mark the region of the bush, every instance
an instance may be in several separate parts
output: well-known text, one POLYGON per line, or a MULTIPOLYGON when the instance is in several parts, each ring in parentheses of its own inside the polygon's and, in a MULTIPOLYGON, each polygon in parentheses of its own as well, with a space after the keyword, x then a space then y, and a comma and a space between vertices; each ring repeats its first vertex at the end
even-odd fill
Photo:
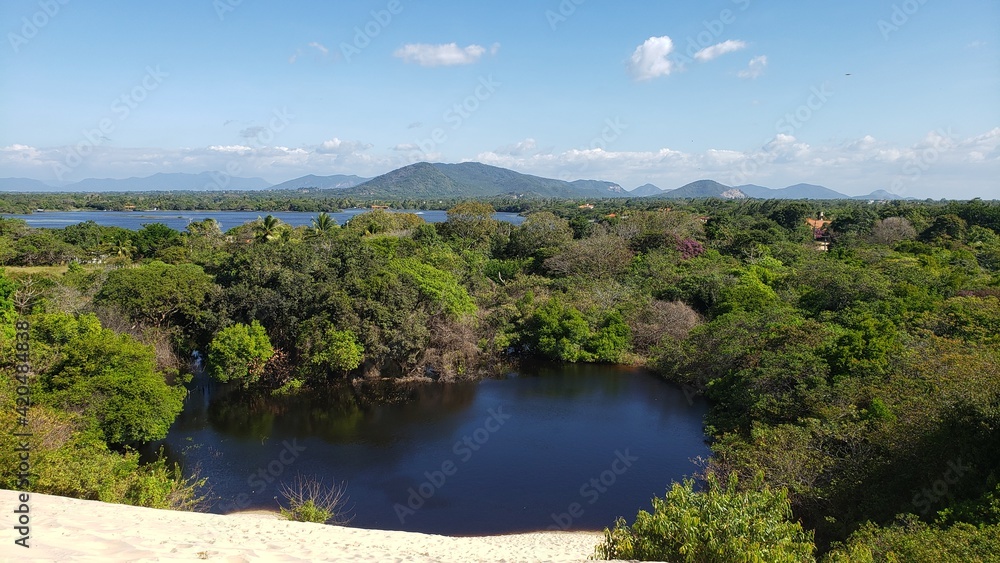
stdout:
POLYGON ((874 563, 878 562, 949 563, 1000 561, 1000 525, 977 527, 963 522, 947 528, 937 528, 918 521, 915 515, 907 515, 901 524, 884 528, 869 523, 853 534, 846 545, 836 547, 822 560, 827 563, 874 563))
POLYGON ((791 521, 791 509, 786 490, 774 490, 762 486, 762 475, 750 490, 740 492, 736 475, 731 473, 727 486, 721 485, 713 474, 708 474, 705 491, 694 491, 694 481, 687 480, 682 484, 675 483, 664 499, 653 498, 653 514, 641 510, 631 528, 622 517, 616 523, 614 529, 604 529, 605 541, 596 548, 596 559, 609 559, 673 561, 692 563, 757 562, 763 563, 813 561, 814 546, 811 532, 804 531, 799 523, 791 521))
POLYGON ((322 481, 317 479, 298 476, 291 485, 282 483, 279 490, 289 507, 280 506, 281 515, 288 520, 303 522, 326 523, 341 525, 348 523, 351 518, 346 514, 345 507, 347 500, 346 491, 344 485, 328 487, 324 487, 322 481))
POLYGON ((238 323, 220 331, 209 345, 207 369, 211 376, 221 382, 236 381, 246 386, 259 380, 263 374, 266 363, 274 354, 274 350, 266 332, 260 323, 255 320, 249 326, 238 323))
MULTIPOLYGON (((170 467, 162 458, 146 465, 139 462, 139 453, 127 449, 122 453, 112 451, 103 440, 102 433, 83 416, 61 412, 45 405, 34 405, 32 409, 29 424, 33 474, 27 491, 112 503, 180 510, 196 510, 202 508, 204 479, 195 475, 185 478, 177 466, 170 467)), ((22 488, 17 472, 18 460, 16 449, 22 439, 9 432, 0 433, 0 487, 10 489, 22 488)), ((13 405, 14 389, 13 376, 0 385, 0 401, 13 405)), ((11 408, 0 412, 0 426, 14 429, 17 416, 11 408)))
POLYGON ((186 391, 182 386, 167 385, 163 374, 156 371, 156 360, 154 350, 126 335, 120 335, 102 327, 93 314, 75 316, 61 313, 38 316, 34 323, 34 364, 39 367, 40 397, 42 402, 70 411, 82 413, 87 419, 95 422, 107 443, 120 445, 147 442, 163 438, 181 409, 186 391))

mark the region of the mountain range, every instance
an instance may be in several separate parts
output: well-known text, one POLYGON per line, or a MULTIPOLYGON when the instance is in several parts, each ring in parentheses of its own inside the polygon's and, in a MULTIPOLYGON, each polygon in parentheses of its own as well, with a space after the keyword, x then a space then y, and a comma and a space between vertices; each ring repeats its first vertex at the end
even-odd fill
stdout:
POLYGON ((881 189, 868 195, 852 197, 819 185, 801 184, 775 189, 752 184, 729 186, 709 179, 699 180, 675 189, 664 190, 652 184, 644 184, 629 192, 617 183, 601 180, 581 180, 569 181, 524 174, 507 169, 474 162, 448 164, 420 162, 403 167, 370 179, 354 175, 304 176, 273 185, 260 178, 235 177, 219 172, 206 172, 198 174, 160 173, 148 177, 120 179, 87 179, 67 185, 53 186, 28 178, 0 178, 0 191, 39 192, 74 192, 217 191, 284 190, 316 189, 321 190, 338 190, 346 196, 385 199, 414 198, 474 198, 506 195, 580 199, 621 197, 627 198, 688 199, 707 198, 742 199, 748 198, 771 199, 847 199, 884 200, 901 198, 881 189))

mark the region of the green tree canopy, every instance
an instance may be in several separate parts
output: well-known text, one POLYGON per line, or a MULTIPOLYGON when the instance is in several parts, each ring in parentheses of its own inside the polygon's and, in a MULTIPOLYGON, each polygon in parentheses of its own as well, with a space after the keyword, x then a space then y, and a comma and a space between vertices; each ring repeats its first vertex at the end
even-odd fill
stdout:
POLYGON ((246 386, 258 381, 263 374, 267 362, 274 354, 274 350, 263 326, 255 320, 249 326, 239 323, 225 328, 218 333, 208 347, 207 369, 210 375, 219 381, 224 382, 234 381, 246 386))
POLYGON ((185 391, 182 386, 169 386, 162 375, 156 371, 156 357, 152 347, 141 344, 132 338, 101 327, 99 320, 92 314, 76 316, 61 313, 38 316, 33 324, 38 351, 54 361, 38 360, 37 365, 51 364, 39 375, 45 401, 68 410, 81 412, 96 424, 109 444, 134 444, 163 438, 181 408, 185 391))
POLYGON ((109 273, 106 281, 95 297, 95 303, 116 306, 131 318, 156 327, 163 327, 169 324, 182 327, 196 327, 206 319, 205 303, 217 289, 211 276, 205 273, 201 267, 193 264, 172 265, 161 262, 154 262, 135 268, 127 268, 115 270, 109 273))
POLYGON ((624 519, 619 519, 613 529, 605 529, 605 541, 596 548, 597 558, 608 559, 710 563, 742 562, 751 563, 799 563, 812 562, 814 549, 811 533, 804 531, 800 523, 792 520, 791 506, 786 491, 772 489, 758 482, 748 490, 739 490, 737 477, 733 473, 726 485, 720 484, 715 476, 709 474, 704 491, 696 491, 692 479, 681 484, 675 482, 664 498, 653 498, 653 512, 640 511, 633 525, 629 527, 624 519))

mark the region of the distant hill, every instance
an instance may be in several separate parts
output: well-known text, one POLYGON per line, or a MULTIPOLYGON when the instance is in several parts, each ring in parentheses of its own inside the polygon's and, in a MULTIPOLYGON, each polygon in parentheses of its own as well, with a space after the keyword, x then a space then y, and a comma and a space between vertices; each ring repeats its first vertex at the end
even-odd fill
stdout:
POLYGON ((752 198, 769 199, 820 199, 824 200, 843 199, 848 199, 851 197, 823 186, 802 183, 779 189, 773 189, 755 185, 747 185, 737 186, 737 188, 752 198))
POLYGON ((58 191, 59 189, 36 180, 24 178, 0 178, 0 191, 25 192, 35 192, 58 191))
POLYGON ((605 197, 628 196, 628 192, 620 185, 614 182, 595 180, 576 180, 569 183, 577 188, 585 191, 592 190, 602 194, 605 197))
POLYGON ((877 201, 900 200, 912 200, 916 198, 907 198, 881 189, 873 192, 871 194, 859 196, 855 196, 851 199, 862 200, 873 200, 877 201))
POLYGON ((451 164, 421 162, 400 168, 346 190, 345 194, 388 199, 422 197, 432 198, 475 197, 485 197, 509 194, 564 198, 613 197, 621 187, 610 182, 582 181, 575 183, 523 174, 506 169, 474 162, 451 164))
POLYGON ((744 185, 734 186, 751 198, 768 199, 773 197, 772 194, 778 191, 767 187, 751 184, 746 184, 744 185))
POLYGON ((364 178, 354 175, 341 175, 319 176, 310 174, 305 176, 287 181, 270 187, 270 189, 277 190, 294 190, 307 188, 328 189, 345 189, 353 187, 363 183, 369 180, 369 178, 364 178))
POLYGON ((780 195, 772 195, 773 198, 784 199, 849 199, 849 196, 822 186, 802 183, 774 191, 779 192, 780 195))
POLYGON ((738 189, 728 186, 712 180, 699 180, 673 190, 666 191, 661 194, 652 196, 653 198, 662 199, 687 199, 710 198, 739 199, 743 199, 748 196, 738 189))
POLYGON ((199 174, 173 173, 159 173, 146 177, 134 177, 123 179, 87 179, 62 187, 58 191, 75 192, 83 191, 88 192, 119 191, 128 192, 159 191, 211 191, 234 190, 259 190, 269 188, 272 184, 260 178, 233 177, 219 172, 204 172, 199 174))
POLYGON ((645 197, 663 194, 664 190, 652 184, 648 183, 629 191, 628 195, 632 197, 645 197))

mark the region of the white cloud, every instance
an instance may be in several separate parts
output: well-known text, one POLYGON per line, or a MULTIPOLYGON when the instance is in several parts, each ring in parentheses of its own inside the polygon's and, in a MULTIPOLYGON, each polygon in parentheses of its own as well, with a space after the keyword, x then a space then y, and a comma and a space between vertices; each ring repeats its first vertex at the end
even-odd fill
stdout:
POLYGON ((674 65, 668 58, 674 48, 673 42, 669 36, 651 37, 635 49, 629 61, 628 67, 630 72, 636 80, 644 81, 661 76, 668 76, 674 69, 674 65))
POLYGON ((696 52, 694 58, 700 62, 707 62, 725 54, 745 49, 747 45, 744 41, 736 40, 727 40, 727 41, 706 47, 696 52))
MULTIPOLYGON (((488 50, 484 47, 474 44, 464 47, 460 47, 455 43, 434 45, 430 44, 407 44, 395 51, 394 56, 408 63, 413 63, 427 67, 465 65, 477 62, 488 50)), ((497 52, 500 44, 494 44, 490 51, 493 55, 497 52)))
POLYGON ((288 60, 290 64, 295 64, 304 54, 313 53, 316 61, 335 61, 340 59, 340 53, 336 52, 331 52, 327 46, 317 41, 312 41, 307 43, 307 48, 303 53, 303 48, 298 49, 290 56, 288 60))
POLYGON ((253 148, 249 146, 237 145, 213 145, 206 148, 209 151, 223 153, 233 153, 240 154, 252 152, 253 148))
POLYGON ((616 151, 597 149, 573 149, 557 153, 517 153, 500 149, 478 154, 473 160, 537 175, 564 179, 599 178, 618 182, 627 187, 649 182, 664 188, 675 188, 699 178, 711 178, 728 185, 752 183, 777 188, 801 182, 820 184, 849 195, 865 195, 877 189, 885 189, 905 197, 969 197, 1000 198, 1000 193, 993 178, 1000 175, 1000 128, 962 140, 935 131, 910 146, 893 146, 868 135, 839 144, 811 145, 791 135, 779 134, 755 150, 712 149, 689 153, 667 148, 651 151, 616 151))
POLYGON ((327 56, 329 53, 329 49, 325 46, 318 42, 313 41, 313 42, 308 43, 308 47, 309 46, 315 49, 320 52, 323 56, 327 56))
POLYGON ((356 141, 345 141, 338 138, 334 138, 320 144, 316 149, 316 152, 322 154, 348 154, 358 152, 362 152, 372 148, 371 144, 364 143, 356 141))
POLYGON ((538 148, 536 140, 532 138, 527 138, 519 142, 501 147, 493 151, 498 154, 517 156, 521 156, 538 152, 538 148))
POLYGON ((768 63, 768 58, 764 55, 754 57, 750 60, 747 68, 738 73, 738 77, 745 79, 755 79, 762 75, 768 63))

